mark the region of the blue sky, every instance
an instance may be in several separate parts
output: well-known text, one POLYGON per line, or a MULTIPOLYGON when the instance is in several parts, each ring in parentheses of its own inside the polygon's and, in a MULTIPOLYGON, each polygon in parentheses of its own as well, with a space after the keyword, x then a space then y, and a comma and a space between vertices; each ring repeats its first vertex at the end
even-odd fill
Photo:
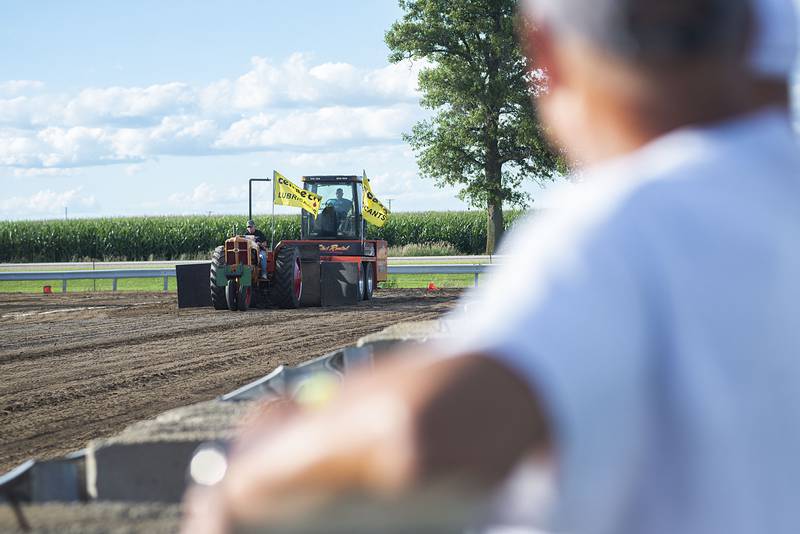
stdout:
POLYGON ((365 68, 377 68, 386 64, 387 50, 382 40, 385 29, 402 14, 395 1, 344 0, 291 2, 240 0, 234 2, 173 0, 165 1, 142 0, 134 2, 82 1, 71 2, 26 0, 4 3, 0 45, 4 51, 15 50, 16 54, 3 54, 3 71, 18 79, 40 80, 55 88, 75 91, 89 86, 148 85, 176 81, 198 84, 241 75, 249 66, 249 57, 258 56, 280 60, 295 52, 312 52, 317 62, 346 62, 365 68))
MULTIPOLYGON (((424 116, 415 84, 419 65, 389 64, 383 34, 402 14, 395 0, 309 0, 301 2, 239 0, 235 2, 188 0, 122 2, 21 0, 0 2, 0 184, 0 219, 59 218, 67 207, 71 217, 247 212, 247 178, 270 176, 274 168, 295 179, 304 174, 354 174, 366 169, 376 193, 396 211, 466 208, 453 189, 436 189, 431 181, 419 179, 414 156, 400 137, 424 116)), ((271 206, 268 187, 257 193, 256 212, 268 212, 271 206)), ((539 205, 547 205, 547 194, 530 185, 539 205)))
MULTIPOLYGON (((0 202, 0 219, 60 218, 67 206, 70 217, 247 212, 246 179, 269 176, 274 168, 295 179, 304 174, 339 173, 355 174, 366 168, 376 193, 397 211, 466 208, 451 189, 439 189, 419 178, 414 156, 400 138, 425 112, 419 107, 416 86, 418 67, 408 64, 389 65, 383 34, 402 14, 395 1, 352 0, 289 2, 241 0, 234 2, 141 0, 137 2, 79 1, 33 1, 3 2, 0 24, 0 138, 0 179, 5 187, 0 202)), ((257 212, 271 210, 268 187, 257 193, 257 212)))

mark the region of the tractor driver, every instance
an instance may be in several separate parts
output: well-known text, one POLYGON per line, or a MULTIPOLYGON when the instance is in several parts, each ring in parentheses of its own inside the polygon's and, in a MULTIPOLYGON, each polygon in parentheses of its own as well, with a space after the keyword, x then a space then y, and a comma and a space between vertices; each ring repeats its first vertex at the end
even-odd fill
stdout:
POLYGON ((342 220, 350 213, 353 208, 353 203, 350 199, 343 198, 343 188, 336 188, 336 198, 332 200, 332 203, 337 215, 337 219, 342 220))
POLYGON ((266 278, 267 272, 267 267, 266 238, 265 234, 256 228, 255 222, 252 220, 248 220, 247 225, 247 229, 246 236, 254 236, 254 240, 259 247, 259 255, 261 263, 261 278, 266 278))

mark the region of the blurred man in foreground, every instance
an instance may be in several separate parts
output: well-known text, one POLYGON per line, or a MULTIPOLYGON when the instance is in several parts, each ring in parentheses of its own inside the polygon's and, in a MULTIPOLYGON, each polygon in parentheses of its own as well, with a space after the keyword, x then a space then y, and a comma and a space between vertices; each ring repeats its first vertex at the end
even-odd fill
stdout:
POLYGON ((520 224, 504 246, 511 258, 480 290, 477 303, 458 319, 452 345, 400 356, 368 376, 357 377, 323 410, 286 416, 280 425, 250 430, 221 483, 193 500, 186 528, 224 528, 232 521, 248 521, 289 511, 298 513, 354 490, 391 498, 446 481, 468 488, 493 488, 522 460, 534 454, 551 459, 557 472, 558 495, 552 528, 570 533, 794 533, 800 531, 800 458, 800 275, 800 154, 785 111, 748 66, 751 18, 746 0, 529 0, 524 6, 526 50, 549 78, 549 91, 537 101, 543 120, 573 161, 585 166, 582 183, 550 216, 520 224))

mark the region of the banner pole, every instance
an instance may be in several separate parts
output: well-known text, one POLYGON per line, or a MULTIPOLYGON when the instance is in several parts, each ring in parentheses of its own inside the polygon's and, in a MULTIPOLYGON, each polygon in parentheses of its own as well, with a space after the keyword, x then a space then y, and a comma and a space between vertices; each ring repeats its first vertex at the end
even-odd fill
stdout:
POLYGON ((277 181, 277 174, 275 170, 273 170, 273 176, 272 199, 272 207, 271 226, 271 230, 270 251, 274 251, 274 244, 275 222, 275 208, 274 210, 275 202, 275 189, 277 181))
POLYGON ((363 251, 366 239, 367 224, 366 223, 363 216, 363 212, 365 207, 364 199, 366 191, 364 183, 366 179, 366 173, 365 169, 362 169, 362 192, 361 197, 362 198, 358 199, 361 206, 360 220, 361 230, 361 241, 362 249, 363 251))

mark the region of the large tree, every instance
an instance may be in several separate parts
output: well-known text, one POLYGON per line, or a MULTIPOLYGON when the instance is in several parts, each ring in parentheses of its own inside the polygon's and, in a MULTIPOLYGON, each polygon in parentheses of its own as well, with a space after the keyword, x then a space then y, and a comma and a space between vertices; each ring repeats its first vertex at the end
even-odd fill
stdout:
POLYGON ((423 106, 435 111, 433 118, 416 123, 410 134, 404 136, 416 153, 422 176, 434 179, 439 186, 452 185, 460 187, 460 198, 479 208, 487 209, 487 253, 493 253, 504 231, 503 206, 526 206, 531 199, 520 187, 525 178, 543 182, 551 179, 562 168, 563 162, 544 140, 542 128, 536 119, 530 97, 532 91, 527 60, 520 50, 515 36, 516 0, 398 0, 405 15, 387 31, 385 39, 391 51, 390 60, 396 62, 407 59, 427 61, 429 66, 421 71, 419 81, 423 106))

